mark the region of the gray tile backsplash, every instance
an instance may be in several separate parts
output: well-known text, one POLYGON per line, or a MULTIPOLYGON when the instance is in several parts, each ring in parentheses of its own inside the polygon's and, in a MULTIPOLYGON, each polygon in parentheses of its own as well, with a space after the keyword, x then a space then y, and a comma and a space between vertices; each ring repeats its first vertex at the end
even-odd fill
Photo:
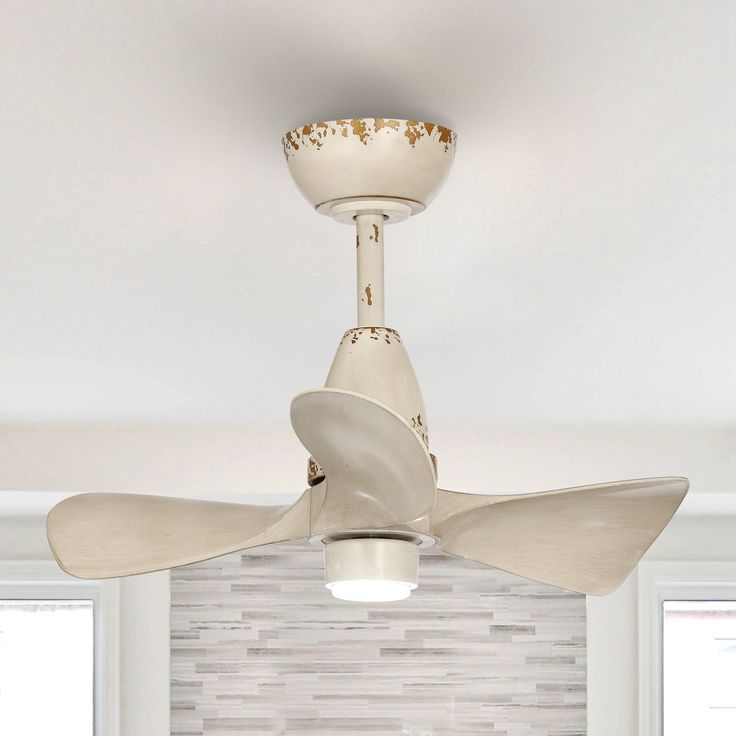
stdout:
POLYGON ((490 733, 499 736, 579 736, 585 733, 585 598, 432 551, 421 556, 419 587, 407 601, 384 604, 359 604, 336 601, 323 586, 322 552, 312 547, 270 547, 244 554, 235 554, 172 571, 171 647, 172 736, 339 736, 467 736, 490 733))

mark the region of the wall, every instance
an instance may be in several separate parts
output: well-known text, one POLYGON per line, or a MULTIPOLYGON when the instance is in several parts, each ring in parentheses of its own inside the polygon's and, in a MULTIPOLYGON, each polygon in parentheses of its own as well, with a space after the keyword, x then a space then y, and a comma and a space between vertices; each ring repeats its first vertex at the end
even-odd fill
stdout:
MULTIPOLYGON (((636 570, 617 592, 604 598, 587 598, 588 675, 588 736, 633 736, 639 733, 639 678, 638 573, 636 570)), ((679 516, 673 520, 643 559, 649 561, 736 561, 736 517, 725 514, 719 517, 695 516, 679 516)))
MULTIPOLYGON (((119 694, 120 736, 168 736, 170 730, 169 723, 169 574, 165 572, 122 579, 120 591, 120 633, 119 642, 120 690, 119 694)), ((0 517, 0 561, 43 561, 53 559, 45 535, 45 518, 25 516, 21 517, 0 517)))
POLYGON ((422 555, 420 587, 407 602, 368 606, 335 601, 324 588, 321 550, 283 547, 230 556, 172 571, 172 735, 177 736, 222 736, 248 732, 249 736, 355 734, 375 736, 469 734, 578 736, 585 733, 585 597, 564 592, 438 553, 422 555))

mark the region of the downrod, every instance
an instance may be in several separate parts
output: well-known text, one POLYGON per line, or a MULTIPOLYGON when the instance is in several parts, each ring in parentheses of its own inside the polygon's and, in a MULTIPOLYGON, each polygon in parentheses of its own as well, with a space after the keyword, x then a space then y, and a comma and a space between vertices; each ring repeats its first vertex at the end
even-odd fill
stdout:
POLYGON ((356 232, 357 275, 357 314, 359 327, 383 327, 385 319, 384 284, 384 213, 379 210, 355 214, 356 232))

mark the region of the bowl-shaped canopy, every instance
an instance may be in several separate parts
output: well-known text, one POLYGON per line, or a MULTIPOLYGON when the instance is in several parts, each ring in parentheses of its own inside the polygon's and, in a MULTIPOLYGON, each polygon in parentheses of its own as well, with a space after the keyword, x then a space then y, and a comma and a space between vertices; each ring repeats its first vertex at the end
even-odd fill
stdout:
POLYGON ((283 136, 283 146, 290 171, 299 189, 313 207, 327 214, 330 208, 325 205, 342 200, 365 198, 381 198, 401 200, 416 204, 411 208, 415 212, 422 211, 437 194, 449 172, 455 152, 456 136, 452 130, 440 125, 419 121, 382 118, 362 118, 318 122, 305 125, 288 132, 283 136))

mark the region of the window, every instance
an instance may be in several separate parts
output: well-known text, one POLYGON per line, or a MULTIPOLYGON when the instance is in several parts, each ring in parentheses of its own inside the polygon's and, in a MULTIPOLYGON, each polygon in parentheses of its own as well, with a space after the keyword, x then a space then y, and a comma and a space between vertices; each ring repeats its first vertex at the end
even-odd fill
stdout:
POLYGON ((26 733, 31 734, 54 733, 60 736, 93 736, 94 720, 93 614, 94 605, 92 600, 0 600, 0 733, 17 734, 26 733))
POLYGON ((733 736, 736 732, 736 600, 736 564, 724 562, 653 562, 641 564, 639 574, 640 686, 640 736, 691 736, 696 733, 711 736, 733 736))
POLYGON ((703 733, 712 736, 731 736, 736 733, 736 601, 704 601, 666 600, 662 602, 663 640, 663 729, 665 736, 690 736, 696 733, 703 733))
POLYGON ((117 629, 118 583, 114 581, 79 581, 63 574, 54 563, 1 563, 0 568, 0 733, 16 736, 35 736, 52 733, 56 736, 117 736, 117 629))

